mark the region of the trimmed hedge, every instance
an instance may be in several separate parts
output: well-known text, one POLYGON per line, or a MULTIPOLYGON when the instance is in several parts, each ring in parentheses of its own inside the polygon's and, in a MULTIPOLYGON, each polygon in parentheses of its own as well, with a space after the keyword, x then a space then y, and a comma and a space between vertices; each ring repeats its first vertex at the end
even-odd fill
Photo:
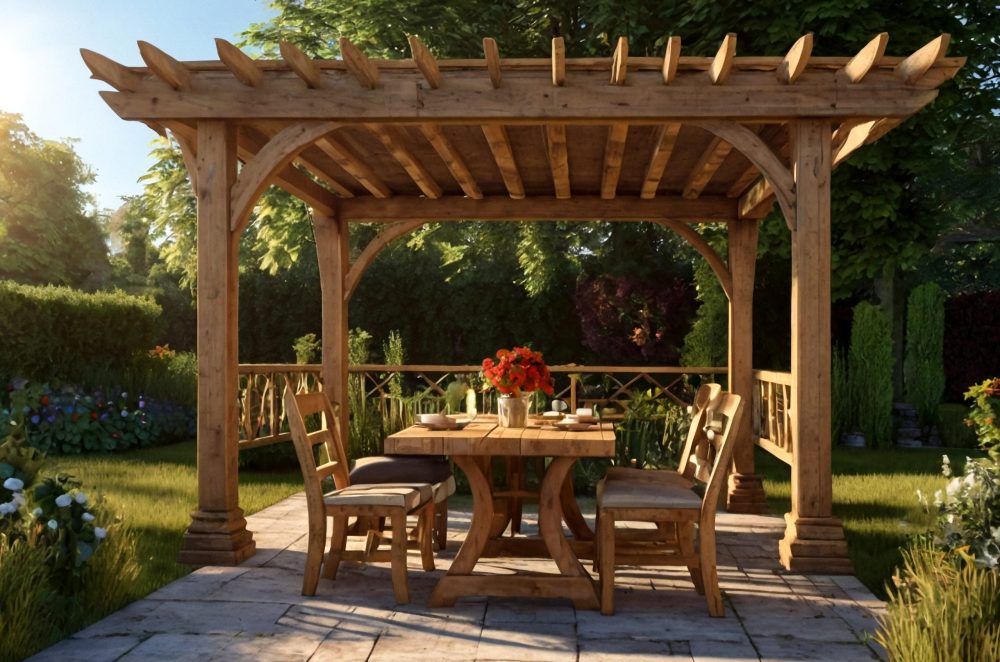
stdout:
POLYGON ((1000 336, 1000 290, 956 296, 948 300, 945 305, 944 361, 946 378, 946 401, 964 403, 964 393, 973 385, 1000 374, 1000 352, 997 340, 1000 336))
POLYGON ((46 381, 54 379, 82 380, 97 370, 118 371, 128 368, 140 352, 148 351, 153 345, 156 327, 162 309, 148 298, 132 296, 119 291, 87 293, 64 287, 51 286, 41 287, 21 285, 10 281, 0 281, 0 375, 14 375, 30 379, 46 381))

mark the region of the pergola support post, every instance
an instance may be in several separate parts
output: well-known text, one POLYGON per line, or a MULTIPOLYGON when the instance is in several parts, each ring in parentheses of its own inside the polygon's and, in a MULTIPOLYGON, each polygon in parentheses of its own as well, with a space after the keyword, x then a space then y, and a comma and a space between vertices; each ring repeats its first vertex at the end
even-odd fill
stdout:
MULTIPOLYGON (((728 223, 729 270, 731 275, 731 295, 729 299, 728 382, 730 391, 741 396, 748 404, 753 399, 753 299, 759 228, 758 220, 745 219, 728 223)), ((761 514, 768 510, 761 477, 755 473, 751 417, 745 416, 741 427, 736 432, 733 461, 734 469, 729 478, 727 508, 728 512, 761 514)))
POLYGON ((791 474, 791 512, 785 514, 786 532, 779 545, 780 562, 786 569, 803 572, 852 573, 852 568, 841 522, 832 516, 831 433, 831 322, 830 314, 831 234, 830 194, 832 158, 829 121, 805 119, 794 122, 792 128, 796 218, 792 224, 791 361, 792 381, 790 411, 793 451, 791 474))
POLYGON ((348 300, 346 281, 349 268, 349 225, 347 221, 330 214, 324 214, 313 210, 313 227, 316 244, 321 287, 322 325, 322 360, 321 377, 324 389, 335 406, 344 444, 347 444, 348 424, 348 300))
POLYGON ((197 464, 198 478, 198 510, 191 514, 192 521, 183 539, 179 561, 194 565, 235 565, 255 554, 255 544, 238 503, 238 419, 236 398, 238 391, 238 280, 239 234, 230 230, 231 194, 236 175, 236 131, 233 125, 221 120, 203 120, 198 123, 196 167, 198 224, 197 324, 198 382, 197 464))

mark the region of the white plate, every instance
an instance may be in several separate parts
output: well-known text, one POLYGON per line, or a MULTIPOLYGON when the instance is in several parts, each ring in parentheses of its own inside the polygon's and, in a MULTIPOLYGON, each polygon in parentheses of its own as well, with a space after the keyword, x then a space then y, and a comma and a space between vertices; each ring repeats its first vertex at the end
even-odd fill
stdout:
POLYGON ((417 422, 415 425, 433 431, 463 430, 471 421, 466 420, 466 421, 455 422, 454 424, 448 425, 433 424, 417 422))
POLYGON ((553 424, 559 429, 569 431, 586 431, 591 430, 593 426, 589 423, 580 422, 574 423, 565 423, 557 422, 553 424))

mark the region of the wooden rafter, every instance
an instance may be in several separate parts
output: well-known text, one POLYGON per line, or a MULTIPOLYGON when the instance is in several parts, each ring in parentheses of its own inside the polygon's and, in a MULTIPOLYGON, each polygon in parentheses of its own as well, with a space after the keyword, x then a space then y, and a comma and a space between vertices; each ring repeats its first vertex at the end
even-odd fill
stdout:
POLYGON ((883 57, 889 37, 888 33, 884 32, 875 36, 871 41, 846 63, 841 71, 851 83, 860 83, 874 67, 878 65, 883 57))
POLYGON ((676 75, 680 57, 681 49, 681 36, 670 36, 667 41, 661 72, 663 83, 668 85, 672 83, 676 75))
POLYGON ((133 92, 137 90, 142 80, 141 76, 113 60, 91 50, 80 48, 81 56, 91 73, 93 78, 107 83, 117 90, 124 92, 133 92))
POLYGON ((601 188, 601 198, 606 199, 611 199, 615 197, 621 170, 628 133, 628 123, 617 123, 609 126, 604 155, 601 188))
MULTIPOLYGON (((302 174, 299 170, 303 170, 323 184, 339 197, 344 198, 354 197, 354 193, 329 174, 321 167, 304 155, 304 150, 293 159, 292 164, 298 168, 286 168, 285 175, 290 177, 301 186, 308 186, 307 177, 303 179, 302 174)), ((239 132, 239 155, 241 160, 248 162, 254 153, 258 152, 274 135, 272 133, 244 125, 239 132)), ((279 183, 282 188, 290 189, 279 183)))
POLYGON ((640 195, 644 199, 650 199, 654 198, 666 167, 670 159, 681 127, 680 123, 671 123, 658 127, 652 154, 648 163, 640 195))
POLYGON ((255 87, 259 85, 263 77, 263 73, 255 61, 238 48, 224 39, 218 38, 215 41, 219 58, 233 74, 235 78, 245 85, 251 87, 255 87))
POLYGON ((185 65, 151 44, 140 40, 138 44, 141 57, 155 76, 176 90, 188 87, 190 81, 191 73, 185 65))
POLYGON ((418 69, 420 70, 428 84, 433 89, 438 89, 441 85, 441 79, 440 70, 435 58, 417 36, 410 36, 408 40, 411 50, 413 60, 418 69))
POLYGON ((626 84, 628 65, 628 42, 626 37, 619 37, 613 54, 611 72, 611 84, 616 85, 622 85, 626 84))
POLYGON ((805 70, 811 54, 813 46, 813 33, 807 33, 798 39, 786 55, 777 71, 778 79, 785 84, 789 84, 794 83, 805 70))
POLYGON ((482 129, 509 194, 512 199, 520 199, 525 197, 524 185, 512 150, 505 125, 497 124, 483 125, 482 129))
POLYGON ((895 67, 895 72, 906 84, 911 85, 920 80, 946 53, 950 42, 950 34, 942 34, 908 57, 895 67))
POLYGON ((567 140, 565 126, 560 124, 548 124, 546 128, 546 140, 548 157, 552 174, 556 199, 569 199, 572 195, 571 190, 567 140))
MULTIPOLYGON (((740 197, 757 179, 760 175, 759 170, 751 163, 733 182, 726 194, 727 197, 736 198, 740 197)), ((783 146, 787 145, 787 133, 782 125, 769 125, 760 130, 759 135, 764 142, 770 144, 778 142, 783 146)), ((781 155, 780 149, 774 150, 781 155)))
POLYGON ((316 141, 315 145, 353 177, 376 198, 386 198, 392 196, 392 191, 357 152, 342 138, 336 138, 327 134, 316 141))
POLYGON ((690 223, 737 220, 737 201, 720 196, 704 196, 691 200, 676 196, 659 196, 651 201, 631 197, 626 205, 621 204, 621 199, 607 200, 591 195, 575 195, 568 199, 560 199, 550 196, 533 196, 528 199, 515 199, 505 196, 489 196, 476 200, 461 196, 445 196, 437 200, 414 196, 397 196, 384 200, 361 197, 338 201, 338 217, 352 221, 385 222, 422 219, 440 221, 469 220, 609 220, 632 221, 667 219, 690 223))
POLYGON ((493 88, 499 88, 502 82, 501 65, 499 51, 497 44, 495 40, 487 37, 483 39, 483 44, 484 56, 490 79, 493 88))
POLYGON ((279 44, 279 49, 282 57, 291 69, 298 77, 304 81, 309 88, 315 89, 320 87, 321 79, 321 72, 315 61, 306 54, 297 46, 290 42, 282 40, 279 44))
POLYGON ((729 143, 715 136, 703 152, 698 161, 692 169, 683 190, 683 196, 690 199, 698 197, 731 151, 732 147, 729 143))
POLYGON ((390 127, 377 124, 370 124, 366 127, 373 133, 404 169, 425 195, 430 198, 439 198, 442 194, 442 188, 420 161, 405 144, 402 137, 398 131, 390 127))
POLYGON ((565 82, 566 71, 565 70, 565 46, 563 36, 553 37, 551 47, 552 71, 552 84, 555 86, 563 86, 565 82))
POLYGON ((422 124, 419 129, 434 148, 445 164, 456 181, 468 197, 475 199, 479 199, 483 197, 480 187, 466 164, 461 154, 444 134, 438 125, 430 124, 422 124))
POLYGON ((362 87, 369 89, 376 89, 379 85, 379 71, 376 65, 346 37, 340 37, 339 44, 344 63, 347 69, 354 77, 362 87))
POLYGON ((717 85, 723 84, 727 80, 732 68, 736 50, 736 40, 737 38, 735 33, 728 33, 721 44, 709 70, 709 74, 712 84, 717 85))

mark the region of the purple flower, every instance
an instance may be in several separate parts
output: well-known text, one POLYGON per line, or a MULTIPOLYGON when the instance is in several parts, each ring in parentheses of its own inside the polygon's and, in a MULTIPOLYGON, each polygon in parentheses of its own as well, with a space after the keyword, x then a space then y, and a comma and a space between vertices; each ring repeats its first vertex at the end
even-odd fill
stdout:
POLYGON ((101 420, 107 420, 108 416, 108 414, 106 413, 102 413, 100 417, 101 420))
POLYGON ((146 405, 145 401, 143 400, 139 400, 138 405, 139 409, 144 409, 146 405))
POLYGON ((35 425, 39 424, 40 420, 40 419, 39 415, 32 415, 30 419, 31 423, 35 425))
POLYGON ((126 410, 122 410, 120 415, 121 415, 122 418, 127 418, 128 414, 128 411, 126 410))
POLYGON ((50 415, 46 417, 47 422, 52 423, 54 422, 56 418, 55 415, 50 415))

